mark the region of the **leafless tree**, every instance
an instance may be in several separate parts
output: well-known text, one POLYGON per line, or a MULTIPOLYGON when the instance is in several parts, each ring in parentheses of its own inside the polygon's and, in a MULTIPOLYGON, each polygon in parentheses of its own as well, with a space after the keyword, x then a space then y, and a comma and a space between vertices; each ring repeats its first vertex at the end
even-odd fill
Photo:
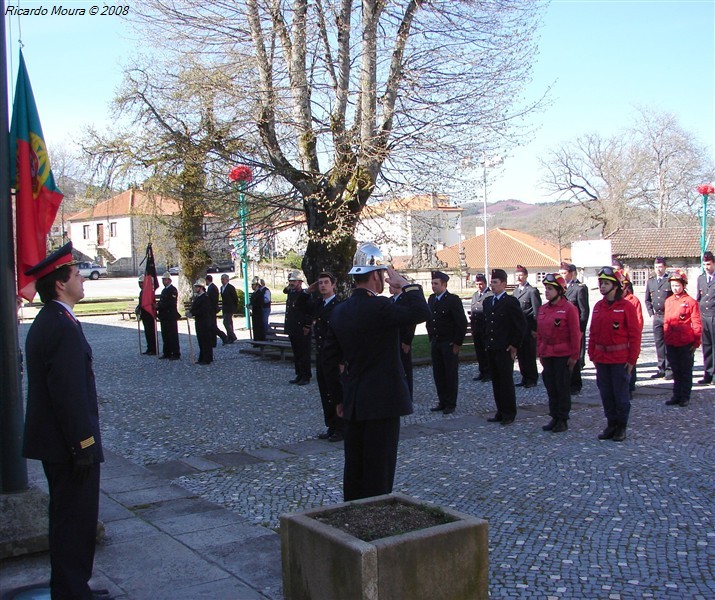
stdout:
POLYGON ((532 0, 290 0, 148 0, 137 7, 137 24, 168 52, 213 65, 233 87, 234 122, 227 134, 247 144, 229 154, 231 163, 245 162, 254 165, 264 181, 264 192, 295 201, 307 220, 309 239, 303 266, 310 280, 323 268, 344 274, 350 263, 355 245, 353 235, 358 216, 373 193, 405 188, 424 192, 448 180, 461 160, 514 142, 512 127, 535 103, 518 104, 519 92, 528 80, 531 61, 535 54, 534 35, 543 3, 532 0))

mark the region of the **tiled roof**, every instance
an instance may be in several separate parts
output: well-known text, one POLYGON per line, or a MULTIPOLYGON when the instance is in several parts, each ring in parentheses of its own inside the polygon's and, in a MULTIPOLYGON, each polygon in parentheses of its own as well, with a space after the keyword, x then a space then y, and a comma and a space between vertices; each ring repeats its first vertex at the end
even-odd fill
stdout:
MULTIPOLYGON (((612 244, 612 255, 622 259, 651 259, 657 256, 667 257, 700 257, 700 237, 701 231, 699 227, 670 227, 662 229, 619 229, 605 238, 610 239, 612 244)), ((715 228, 708 228, 708 234, 711 240, 715 240, 715 228)))
MULTIPOLYGON (((558 249, 556 245, 520 231, 508 229, 496 228, 488 231, 488 260, 490 268, 499 268, 509 271, 513 270, 517 264, 524 265, 527 269, 539 267, 553 267, 557 269, 560 264, 558 249)), ((482 271, 484 266, 484 234, 464 240, 461 245, 465 256, 467 268, 471 271, 482 271)), ((460 245, 454 245, 437 252, 437 257, 453 268, 459 268, 460 264, 459 255, 460 245)), ((562 259, 568 261, 570 252, 566 249, 562 249, 562 259)))
POLYGON ((69 217, 68 221, 72 222, 102 218, 136 215, 157 215, 168 216, 180 213, 180 207, 177 201, 159 196, 151 195, 142 190, 131 189, 104 201, 100 202, 92 208, 86 209, 69 217))
POLYGON ((396 212, 438 210, 450 212, 460 212, 464 210, 460 207, 449 204, 449 196, 442 194, 426 194, 424 195, 416 195, 377 202, 373 204, 366 205, 362 214, 362 218, 368 218, 396 212))

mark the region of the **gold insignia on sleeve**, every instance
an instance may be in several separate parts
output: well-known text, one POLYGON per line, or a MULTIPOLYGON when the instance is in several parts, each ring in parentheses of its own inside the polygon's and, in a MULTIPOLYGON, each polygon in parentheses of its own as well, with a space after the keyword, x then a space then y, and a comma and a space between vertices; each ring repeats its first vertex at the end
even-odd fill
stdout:
POLYGON ((90 437, 86 439, 81 441, 80 444, 81 449, 85 449, 95 444, 95 440, 93 436, 90 436, 90 437))

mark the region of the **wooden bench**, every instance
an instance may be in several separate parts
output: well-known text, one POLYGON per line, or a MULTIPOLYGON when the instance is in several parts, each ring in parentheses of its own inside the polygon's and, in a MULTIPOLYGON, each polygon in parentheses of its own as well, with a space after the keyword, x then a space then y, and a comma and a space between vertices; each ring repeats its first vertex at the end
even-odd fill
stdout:
POLYGON ((128 306, 127 308, 119 311, 120 316, 121 314, 122 320, 125 320, 125 315, 130 320, 138 318, 135 312, 135 306, 128 306))
POLYGON ((245 340, 246 347, 242 348, 239 352, 250 354, 256 354, 263 358, 273 358, 277 352, 281 360, 292 359, 291 345, 289 341, 285 340, 267 340, 263 341, 249 340, 245 340))

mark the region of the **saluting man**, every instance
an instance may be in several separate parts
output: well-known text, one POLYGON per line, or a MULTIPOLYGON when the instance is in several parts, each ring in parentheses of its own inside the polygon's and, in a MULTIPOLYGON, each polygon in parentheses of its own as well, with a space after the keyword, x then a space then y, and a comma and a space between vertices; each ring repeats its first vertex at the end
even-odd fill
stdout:
POLYGON ((672 379, 672 373, 667 361, 664 337, 664 321, 665 301, 672 293, 666 270, 666 260, 662 257, 656 257, 654 263, 655 275, 648 279, 645 296, 645 304, 648 312, 652 319, 652 325, 657 358, 657 372, 652 375, 651 379, 661 378, 672 379))
POLYGON ((438 396, 438 404, 430 408, 432 412, 441 411, 446 415, 455 412, 458 392, 459 353, 467 330, 467 321, 461 299, 447 290, 449 276, 441 271, 432 271, 431 282, 433 293, 428 300, 431 315, 427 322, 427 330, 431 344, 431 354, 434 380, 438 396))
POLYGON ((90 590, 88 583, 92 575, 99 503, 100 464, 103 460, 95 379, 92 366, 92 351, 73 312, 74 306, 84 297, 83 278, 72 258, 70 241, 24 274, 37 278, 36 289, 43 304, 28 333, 26 343, 28 390, 23 449, 23 457, 42 461, 49 488, 49 540, 51 571, 50 585, 52 598, 92 598, 107 593, 90 590))
POLYGON ((702 324, 702 346, 704 374, 702 379, 697 382, 701 385, 707 385, 712 383, 715 372, 715 354, 714 350, 715 344, 715 258, 712 252, 706 251, 703 255, 703 261, 704 273, 699 276, 697 282, 697 299, 700 309, 702 324))

